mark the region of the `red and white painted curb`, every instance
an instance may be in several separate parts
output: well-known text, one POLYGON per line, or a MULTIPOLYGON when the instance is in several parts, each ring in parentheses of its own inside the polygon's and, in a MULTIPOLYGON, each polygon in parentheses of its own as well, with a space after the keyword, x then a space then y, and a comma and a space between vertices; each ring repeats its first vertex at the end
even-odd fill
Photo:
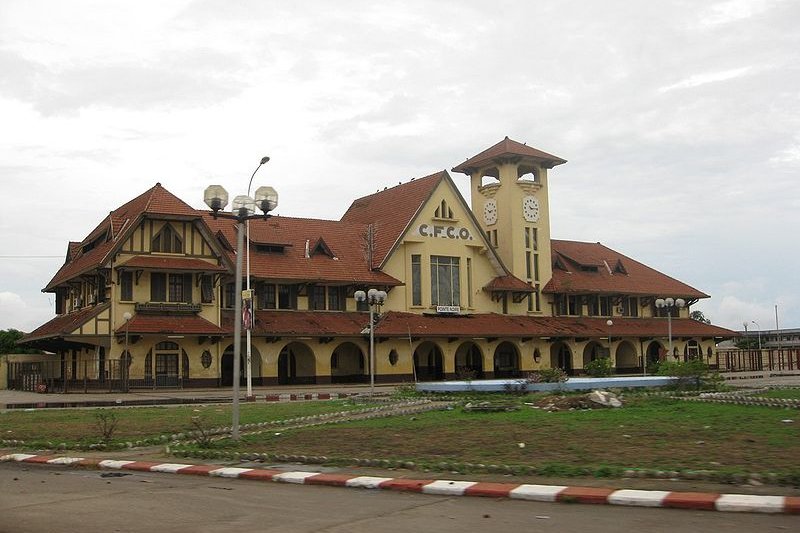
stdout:
POLYGON ((129 460, 105 460, 89 458, 36 455, 19 453, 0 456, 0 462, 7 461, 42 464, 93 467, 103 469, 167 473, 245 479, 311 485, 318 485, 417 492, 427 494, 451 496, 467 496, 502 497, 532 501, 606 504, 626 506, 673 508, 735 512, 774 513, 787 513, 800 514, 800 496, 779 496, 642 490, 570 486, 395 478, 339 474, 232 467, 204 464, 165 463, 129 460))

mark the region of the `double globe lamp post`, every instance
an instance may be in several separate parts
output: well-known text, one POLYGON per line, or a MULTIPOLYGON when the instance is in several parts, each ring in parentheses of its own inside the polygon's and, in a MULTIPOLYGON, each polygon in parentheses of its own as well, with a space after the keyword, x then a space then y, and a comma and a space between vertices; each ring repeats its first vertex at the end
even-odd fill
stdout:
MULTIPOLYGON (((247 195, 236 196, 233 201, 231 213, 222 212, 228 202, 228 193, 222 186, 212 185, 206 188, 204 195, 204 201, 212 211, 215 218, 220 217, 233 219, 237 221, 237 238, 235 284, 233 378, 233 397, 231 439, 239 440, 239 403, 241 366, 240 362, 241 350, 242 306, 242 270, 245 229, 245 222, 251 219, 262 218, 266 219, 269 215, 278 205, 278 194, 274 188, 267 186, 263 186, 256 189, 254 199, 247 195), (258 215, 255 209, 260 209, 264 214, 258 215)), ((270 159, 266 157, 261 160, 258 168, 270 159)))
POLYGON ((672 317, 672 310, 676 308, 679 309, 685 307, 686 303, 682 298, 674 299, 670 297, 666 298, 659 298, 655 300, 655 306, 659 309, 666 309, 668 321, 668 327, 669 355, 673 356, 672 331, 671 319, 672 317))
POLYGON ((357 302, 366 302, 369 306, 369 332, 370 338, 369 351, 370 387, 370 395, 374 396, 375 364, 374 335, 374 313, 385 301, 387 294, 385 291, 374 289, 368 289, 366 293, 362 290, 356 291, 353 296, 357 302))

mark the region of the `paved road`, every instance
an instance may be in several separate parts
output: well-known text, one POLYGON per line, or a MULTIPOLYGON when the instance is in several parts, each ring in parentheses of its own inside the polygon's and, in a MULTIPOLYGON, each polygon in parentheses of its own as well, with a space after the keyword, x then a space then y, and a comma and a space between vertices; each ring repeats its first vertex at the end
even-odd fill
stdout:
POLYGON ((69 469, 3 462, 0 466, 0 532, 39 533, 55 531, 200 533, 225 531, 248 532, 387 532, 512 531, 605 532, 636 531, 682 533, 715 531, 740 532, 796 530, 799 517, 788 515, 766 515, 585 505, 553 504, 502 499, 443 497, 416 494, 313 486, 297 486, 274 483, 160 474, 134 473, 120 477, 103 477, 107 472, 69 469))

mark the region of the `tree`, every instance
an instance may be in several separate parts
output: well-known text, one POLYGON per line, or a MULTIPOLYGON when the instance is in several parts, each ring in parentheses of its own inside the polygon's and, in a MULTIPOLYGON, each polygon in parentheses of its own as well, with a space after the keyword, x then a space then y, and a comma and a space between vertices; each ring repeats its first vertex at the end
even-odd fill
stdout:
POLYGON ((690 313, 689 317, 693 320, 707 324, 711 324, 711 320, 705 317, 703 312, 699 310, 695 310, 690 313))
POLYGON ((36 349, 21 347, 16 344, 24 335, 24 333, 15 329, 11 328, 7 330, 0 330, 0 355, 12 353, 13 354, 38 354, 42 352, 36 349))

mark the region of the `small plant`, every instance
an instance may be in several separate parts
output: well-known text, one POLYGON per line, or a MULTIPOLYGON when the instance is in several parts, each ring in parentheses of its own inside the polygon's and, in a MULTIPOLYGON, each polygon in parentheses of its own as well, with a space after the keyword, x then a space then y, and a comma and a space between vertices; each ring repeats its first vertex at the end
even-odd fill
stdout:
POLYGON ((557 367, 553 368, 543 369, 529 373, 525 381, 530 384, 541 383, 561 383, 565 382, 569 379, 567 373, 562 369, 557 367))
POLYGON ((601 357, 591 361, 585 365, 585 370, 587 374, 593 377, 609 377, 613 372, 613 365, 610 358, 606 357, 601 357))
POLYGON ((504 383, 504 389, 506 393, 513 395, 524 395, 528 393, 528 383, 526 379, 520 379, 504 383))
POLYGON ((477 370, 466 367, 458 367, 456 370, 456 375, 457 379, 468 382, 469 383, 477 377, 477 370))
POLYGON ((94 416, 96 426, 100 433, 102 441, 107 443, 111 440, 116 429, 117 428, 118 420, 116 412, 112 410, 102 409, 95 411, 94 416))
POLYGON ((198 446, 201 448, 209 448, 212 444, 213 429, 209 424, 207 418, 201 415, 191 416, 191 426, 194 430, 198 446))

